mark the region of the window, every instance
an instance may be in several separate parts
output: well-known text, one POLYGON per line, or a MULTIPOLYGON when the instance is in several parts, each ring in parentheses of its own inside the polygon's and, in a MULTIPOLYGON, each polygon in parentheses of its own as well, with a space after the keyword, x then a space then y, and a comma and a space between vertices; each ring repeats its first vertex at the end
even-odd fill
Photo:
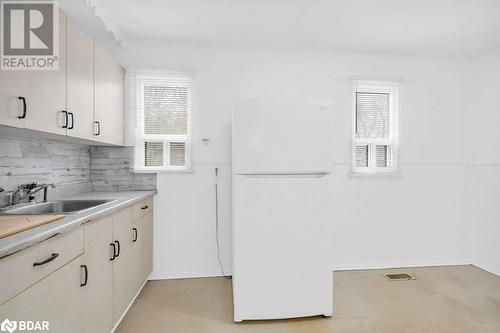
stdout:
POLYGON ((191 77, 183 73, 143 72, 127 73, 129 101, 129 111, 132 117, 131 122, 134 126, 129 131, 134 131, 134 171, 141 172, 174 171, 189 171, 191 167, 191 77))
POLYGON ((399 88, 399 85, 394 83, 367 81, 356 81, 353 85, 353 98, 354 102, 353 121, 353 164, 352 169, 354 173, 373 173, 396 172, 398 167, 397 163, 398 149, 399 88))

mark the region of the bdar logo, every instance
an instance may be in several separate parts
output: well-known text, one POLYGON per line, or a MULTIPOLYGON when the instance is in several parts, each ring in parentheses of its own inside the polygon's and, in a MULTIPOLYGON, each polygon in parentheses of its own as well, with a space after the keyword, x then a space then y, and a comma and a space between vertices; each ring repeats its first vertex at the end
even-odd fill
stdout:
POLYGON ((0 330, 3 332, 9 331, 7 332, 12 333, 17 329, 17 322, 15 321, 10 321, 9 319, 5 319, 0 325, 0 330))

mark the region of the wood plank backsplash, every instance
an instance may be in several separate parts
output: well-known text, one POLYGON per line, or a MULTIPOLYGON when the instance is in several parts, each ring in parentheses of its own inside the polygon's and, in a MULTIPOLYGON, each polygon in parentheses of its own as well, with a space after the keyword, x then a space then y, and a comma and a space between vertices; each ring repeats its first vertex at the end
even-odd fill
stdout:
POLYGON ((88 145, 83 145, 50 140, 8 136, 0 134, 0 187, 10 190, 16 187, 18 184, 36 181, 61 184, 90 182, 90 150, 88 145))
POLYGON ((36 181, 50 183, 55 183, 66 188, 64 192, 57 194, 62 191, 57 189, 48 192, 56 196, 73 194, 74 191, 134 190, 148 190, 156 188, 156 174, 136 174, 132 173, 133 147, 114 147, 92 146, 51 140, 9 136, 0 133, 0 187, 6 190, 12 190, 19 184, 36 181))
POLYGON ((93 146, 90 148, 91 158, 91 177, 93 182, 94 190, 98 191, 111 190, 128 190, 132 189, 139 190, 152 190, 156 188, 156 174, 140 173, 133 173, 133 147, 119 147, 93 146))

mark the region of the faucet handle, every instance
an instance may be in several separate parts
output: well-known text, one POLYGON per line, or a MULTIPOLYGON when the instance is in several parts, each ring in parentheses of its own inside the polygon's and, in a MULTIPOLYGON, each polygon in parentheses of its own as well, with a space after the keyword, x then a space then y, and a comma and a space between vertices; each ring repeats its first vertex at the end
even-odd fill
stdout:
POLYGON ((24 183, 26 184, 21 184, 16 187, 16 190, 26 190, 32 188, 33 188, 34 183, 24 183))

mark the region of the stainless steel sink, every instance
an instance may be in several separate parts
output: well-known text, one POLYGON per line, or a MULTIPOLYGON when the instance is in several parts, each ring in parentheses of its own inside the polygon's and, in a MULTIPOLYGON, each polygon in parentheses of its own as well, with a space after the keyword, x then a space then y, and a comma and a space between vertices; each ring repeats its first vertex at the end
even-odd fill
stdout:
POLYGON ((102 205, 114 200, 62 200, 60 201, 56 201, 34 204, 23 204, 6 208, 0 211, 0 215, 24 215, 22 214, 31 215, 56 214, 69 214, 79 212, 102 205))

